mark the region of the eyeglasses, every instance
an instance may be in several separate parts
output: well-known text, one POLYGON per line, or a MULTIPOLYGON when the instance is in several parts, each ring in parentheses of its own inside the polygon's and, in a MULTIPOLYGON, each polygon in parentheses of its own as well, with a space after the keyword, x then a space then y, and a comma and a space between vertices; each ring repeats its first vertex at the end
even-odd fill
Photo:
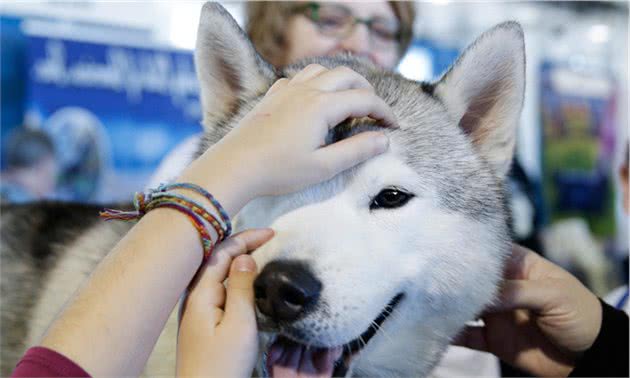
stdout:
POLYGON ((351 10, 341 5, 333 4, 308 3, 298 8, 295 11, 304 15, 317 25, 319 32, 323 35, 343 39, 349 36, 352 32, 357 24, 365 24, 370 33, 372 43, 377 47, 384 48, 390 48, 396 46, 399 42, 401 35, 401 29, 397 21, 380 17, 376 17, 369 19, 363 19, 354 16, 351 10))

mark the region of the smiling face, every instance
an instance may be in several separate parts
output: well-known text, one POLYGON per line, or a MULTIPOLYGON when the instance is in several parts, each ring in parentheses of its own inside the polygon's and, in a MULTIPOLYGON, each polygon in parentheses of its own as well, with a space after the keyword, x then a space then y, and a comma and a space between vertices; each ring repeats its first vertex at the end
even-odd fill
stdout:
MULTIPOLYGON (((301 62, 279 74, 288 78, 313 61, 330 68, 345 65, 363 75, 392 108, 401 128, 384 130, 390 137, 390 151, 328 181, 291 195, 256 199, 243 209, 234 223, 238 229, 269 226, 277 232, 274 238, 253 254, 260 270, 255 289, 260 328, 268 334, 264 349, 280 345, 297 351, 310 346, 320 351, 345 350, 336 363, 338 375, 349 369, 360 375, 426 375, 459 329, 493 298, 500 275, 503 258, 510 252, 501 182, 511 159, 524 88, 523 36, 517 24, 499 25, 479 38, 437 84, 420 84, 378 69, 367 62, 348 57, 322 58, 301 62)), ((256 55, 242 32, 219 6, 206 5, 200 26, 196 60, 202 86, 207 146, 219 141, 257 102, 276 78, 274 71, 256 55)), ((363 119, 346 121, 330 134, 330 143, 378 125, 374 121, 363 119)), ((270 357, 261 365, 269 367, 278 361, 270 357)))
POLYGON ((356 55, 366 57, 378 66, 389 69, 393 69, 399 60, 399 53, 397 41, 389 41, 375 33, 371 33, 365 24, 357 25, 346 35, 336 36, 321 30, 326 28, 333 29, 336 24, 341 24, 341 19, 347 16, 381 21, 383 25, 398 25, 399 23, 390 5, 384 1, 379 2, 331 2, 321 3, 324 8, 317 10, 321 23, 314 22, 308 11, 296 14, 289 19, 285 35, 288 49, 286 61, 291 63, 307 58, 319 56, 330 56, 345 52, 350 52, 356 55))

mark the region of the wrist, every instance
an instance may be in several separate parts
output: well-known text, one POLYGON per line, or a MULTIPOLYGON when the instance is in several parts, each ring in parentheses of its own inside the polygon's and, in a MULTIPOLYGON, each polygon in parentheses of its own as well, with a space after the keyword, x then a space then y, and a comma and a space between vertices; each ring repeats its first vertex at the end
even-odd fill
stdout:
MULTIPOLYGON (((225 163, 219 158, 215 158, 213 155, 206 153, 192 163, 175 181, 182 183, 190 183, 198 185, 209 191, 225 209, 232 219, 254 196, 249 178, 239 170, 233 169, 233 164, 225 163)), ((194 198, 211 205, 202 195, 194 195, 194 198)))

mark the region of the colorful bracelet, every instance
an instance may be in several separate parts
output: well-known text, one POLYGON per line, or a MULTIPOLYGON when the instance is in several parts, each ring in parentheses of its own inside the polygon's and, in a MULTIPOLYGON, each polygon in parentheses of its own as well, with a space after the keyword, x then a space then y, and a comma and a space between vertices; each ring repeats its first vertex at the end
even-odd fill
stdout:
POLYGON ((194 184, 178 183, 179 184, 161 185, 156 189, 145 192, 139 192, 134 195, 134 203, 135 211, 123 211, 112 209, 105 209, 100 212, 100 216, 106 220, 118 220, 131 221, 139 219, 149 211, 156 208, 165 207, 177 210, 187 215, 200 235, 203 249, 203 257, 204 263, 210 256, 214 246, 207 227, 209 223, 213 227, 217 234, 219 242, 226 238, 231 232, 231 223, 226 211, 213 196, 202 188, 194 184), (178 193, 168 192, 170 190, 180 188, 193 190, 201 194, 210 201, 219 212, 225 227, 203 206, 191 199, 178 193))
POLYGON ((173 209, 181 212, 187 215, 199 233, 202 245, 203 253, 202 264, 206 262, 210 257, 214 248, 214 244, 202 220, 199 219, 195 214, 191 212, 189 208, 183 205, 173 202, 158 202, 151 208, 157 208, 164 207, 173 209))
POLYGON ((161 192, 153 195, 151 203, 174 202, 178 203, 191 209, 196 214, 202 217, 207 222, 212 225, 218 236, 218 240, 219 242, 225 239, 226 231, 213 215, 207 211, 204 207, 195 201, 184 196, 176 193, 161 192))
POLYGON ((155 191, 161 192, 168 191, 174 189, 187 189, 192 190, 203 196, 211 202, 213 206, 217 209, 225 225, 225 229, 226 237, 231 236, 232 228, 231 221, 227 212, 223 207, 216 199, 213 195, 200 186, 195 184, 189 183, 174 183, 170 184, 161 184, 155 191))

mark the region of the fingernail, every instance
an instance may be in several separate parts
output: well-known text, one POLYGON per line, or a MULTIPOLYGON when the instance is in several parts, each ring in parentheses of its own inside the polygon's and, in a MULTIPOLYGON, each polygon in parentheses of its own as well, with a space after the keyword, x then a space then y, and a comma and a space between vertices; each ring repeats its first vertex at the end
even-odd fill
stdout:
POLYGON ((255 272, 256 270, 256 266, 255 262, 251 256, 247 255, 241 255, 236 258, 233 263, 233 269, 240 272, 255 272))

